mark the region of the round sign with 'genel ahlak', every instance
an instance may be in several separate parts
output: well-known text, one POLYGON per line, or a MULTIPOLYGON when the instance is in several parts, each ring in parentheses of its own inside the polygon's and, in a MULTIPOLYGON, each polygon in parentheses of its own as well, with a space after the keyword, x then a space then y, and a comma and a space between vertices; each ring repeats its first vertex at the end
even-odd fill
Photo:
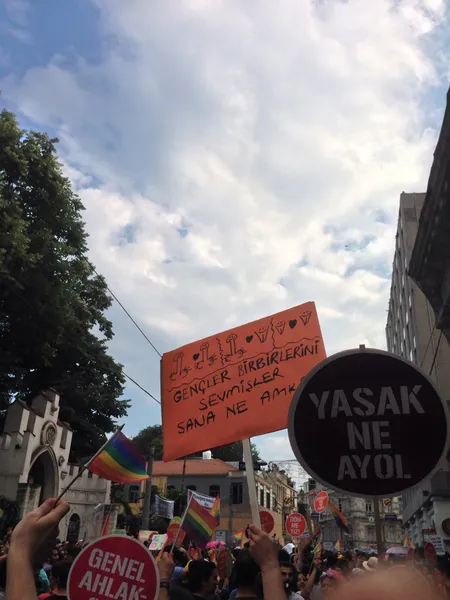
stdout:
POLYGON ((446 455, 448 444, 448 411, 429 377, 413 364, 400 357, 384 351, 363 348, 339 353, 323 361, 309 372, 295 393, 290 408, 288 426, 290 443, 297 459, 309 474, 325 486, 358 497, 387 497, 400 494, 406 489, 416 485, 436 470, 442 457, 446 455))

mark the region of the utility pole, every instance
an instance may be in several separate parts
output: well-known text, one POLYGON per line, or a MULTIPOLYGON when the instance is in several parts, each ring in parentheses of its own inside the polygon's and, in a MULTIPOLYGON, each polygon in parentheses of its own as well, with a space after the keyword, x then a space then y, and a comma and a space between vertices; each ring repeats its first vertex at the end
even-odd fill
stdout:
POLYGON ((377 552, 380 559, 384 552, 384 546, 383 541, 381 520, 380 516, 379 499, 375 497, 373 501, 374 503, 374 512, 375 528, 376 538, 377 552))
POLYGON ((148 453, 147 474, 149 475, 149 479, 146 480, 145 488, 144 503, 142 517, 142 528, 144 531, 149 529, 150 510, 151 502, 152 478, 153 469, 153 465, 155 450, 155 446, 148 447, 148 453))

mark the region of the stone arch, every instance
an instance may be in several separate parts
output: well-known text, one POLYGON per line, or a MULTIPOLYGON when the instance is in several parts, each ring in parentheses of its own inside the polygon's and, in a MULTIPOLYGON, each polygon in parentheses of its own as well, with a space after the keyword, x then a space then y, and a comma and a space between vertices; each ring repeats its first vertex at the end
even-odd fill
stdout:
POLYGON ((70 518, 69 521, 66 540, 70 543, 73 544, 77 543, 79 539, 80 528, 81 522, 80 517, 77 513, 73 513, 70 518))
POLYGON ((46 446, 40 448, 33 454, 28 476, 28 482, 41 486, 40 498, 39 499, 40 503, 46 499, 57 496, 59 492, 58 477, 59 471, 55 453, 51 447, 46 446))

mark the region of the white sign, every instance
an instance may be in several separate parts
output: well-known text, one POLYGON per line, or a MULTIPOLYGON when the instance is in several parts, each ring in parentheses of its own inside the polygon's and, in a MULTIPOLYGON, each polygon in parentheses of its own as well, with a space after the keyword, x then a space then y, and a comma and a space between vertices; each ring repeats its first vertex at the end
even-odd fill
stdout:
POLYGON ((226 543, 227 539, 227 531, 225 530, 216 530, 215 533, 215 540, 217 541, 226 543))
POLYGON ((159 497, 157 494, 155 497, 155 514, 159 517, 170 519, 172 519, 174 515, 174 501, 169 500, 159 497))
POLYGON ((437 556, 438 555, 445 555, 445 548, 443 540, 440 536, 434 535, 429 535, 429 540, 433 545, 436 551, 437 556))
POLYGON ((155 550, 160 550, 163 546, 167 539, 167 534, 154 534, 151 541, 149 548, 150 551, 155 550))
POLYGON ((202 506, 207 509, 210 510, 214 504, 215 498, 189 490, 188 491, 188 503, 192 497, 202 506))
POLYGON ((331 542, 323 542, 323 546, 324 550, 331 551, 334 549, 334 544, 331 542))

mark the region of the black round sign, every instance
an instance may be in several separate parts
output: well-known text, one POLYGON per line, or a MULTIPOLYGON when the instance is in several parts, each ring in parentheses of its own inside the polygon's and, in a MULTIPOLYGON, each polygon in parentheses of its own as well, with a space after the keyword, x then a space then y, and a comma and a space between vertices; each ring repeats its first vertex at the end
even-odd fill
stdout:
POLYGON ((321 362, 304 379, 294 395, 290 408, 288 429, 290 442, 295 456, 309 474, 325 486, 359 497, 386 497, 400 494, 406 489, 416 485, 436 469, 440 460, 447 452, 448 438, 448 411, 431 381, 421 370, 402 358, 380 350, 358 349, 339 353, 321 362))
POLYGON ((448 536, 450 536, 450 518, 447 518, 443 520, 441 526, 445 535, 448 536))

